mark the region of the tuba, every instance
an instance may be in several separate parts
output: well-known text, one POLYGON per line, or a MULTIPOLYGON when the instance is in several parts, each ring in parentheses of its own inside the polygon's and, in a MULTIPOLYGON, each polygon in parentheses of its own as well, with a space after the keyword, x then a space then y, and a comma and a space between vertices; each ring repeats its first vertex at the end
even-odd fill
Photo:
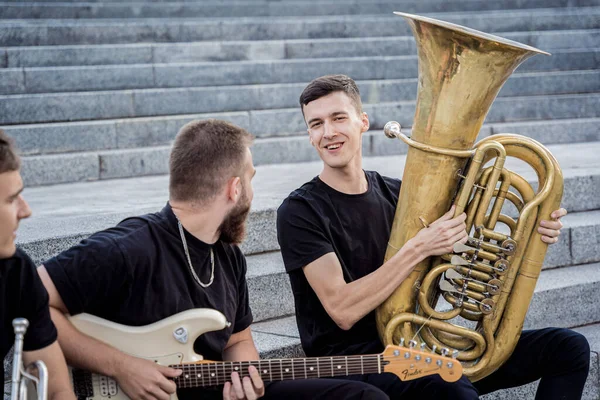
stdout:
POLYGON ((417 42, 419 65, 417 105, 410 139, 401 132, 398 122, 389 122, 384 129, 386 136, 400 138, 409 145, 398 204, 385 257, 386 261, 422 228, 444 214, 454 203, 456 216, 466 211, 468 242, 454 246, 455 254, 429 258, 418 264, 407 278, 375 312, 379 336, 384 344, 403 344, 406 337, 414 347, 420 341, 422 346, 443 354, 451 352, 463 364, 465 375, 472 381, 480 380, 500 367, 512 353, 518 340, 547 248, 536 228, 541 219, 549 219, 551 212, 559 207, 563 189, 563 179, 558 163, 545 147, 530 138, 511 134, 501 134, 490 136, 473 145, 489 108, 505 81, 521 62, 536 54, 549 54, 532 47, 443 21, 398 12, 410 25, 417 42), (522 177, 504 167, 507 156, 515 157, 527 163, 537 173, 538 183, 536 190, 522 177))
POLYGON ((28 400, 28 385, 32 382, 37 383, 37 400, 47 400, 48 386, 48 373, 46 365, 40 360, 34 362, 32 366, 24 367, 22 361, 23 344, 25 334, 29 325, 28 319, 23 318, 15 318, 13 322, 15 337, 13 362, 12 367, 12 375, 11 400, 28 400), (37 370, 38 378, 27 371, 34 365, 37 370))

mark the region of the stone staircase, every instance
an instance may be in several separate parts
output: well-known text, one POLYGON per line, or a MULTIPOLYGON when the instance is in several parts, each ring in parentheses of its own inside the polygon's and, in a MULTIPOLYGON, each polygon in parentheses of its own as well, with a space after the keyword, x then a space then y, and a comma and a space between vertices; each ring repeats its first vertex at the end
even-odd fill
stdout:
MULTIPOLYGON (((357 79, 373 129, 364 136, 365 168, 401 178, 407 146, 385 138, 380 130, 389 119, 410 127, 415 108, 417 65, 415 43, 406 23, 390 11, 416 12, 496 34, 552 52, 552 57, 537 56, 525 62, 509 80, 490 110, 480 137, 506 131, 528 135, 546 144, 559 160, 565 176, 564 207, 569 210, 560 244, 551 246, 526 321, 526 329, 550 326, 575 327, 589 338, 592 349, 592 365, 584 399, 600 400, 598 357, 600 350, 600 65, 600 0, 465 0, 435 1, 282 0, 194 1, 141 2, 36 2, 9 1, 0 3, 0 126, 15 138, 24 156, 22 173, 28 188, 25 194, 35 215, 22 223, 18 241, 39 263, 91 233, 115 224, 124 217, 159 210, 167 200, 167 162, 170 142, 183 124, 191 119, 211 117, 226 119, 250 130, 257 138, 252 152, 258 170, 248 238, 242 247, 248 258, 248 280, 255 319, 254 335, 263 357, 301 355, 289 282, 284 271, 275 233, 275 210, 288 193, 320 172, 320 163, 307 141, 304 123, 296 101, 307 82, 323 74, 344 73, 357 79)), ((487 395, 485 399, 533 399, 534 385, 487 395)), ((512 167, 532 182, 537 179, 530 170, 515 162, 512 167)))

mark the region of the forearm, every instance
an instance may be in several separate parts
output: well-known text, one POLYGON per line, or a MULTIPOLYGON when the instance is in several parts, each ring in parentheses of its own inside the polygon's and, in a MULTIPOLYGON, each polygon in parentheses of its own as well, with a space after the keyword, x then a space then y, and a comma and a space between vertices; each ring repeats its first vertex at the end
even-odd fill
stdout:
MULTIPOLYGON (((65 399, 74 400, 75 396, 70 382, 66 363, 62 352, 57 341, 42 349, 34 351, 28 351, 23 353, 23 363, 28 366, 38 361, 43 362, 47 368, 48 382, 47 394, 49 399, 65 399)), ((32 367, 33 373, 39 377, 39 371, 32 367)))
POLYGON ((417 264, 425 258, 412 244, 407 244, 396 254, 375 271, 357 280, 341 286, 333 298, 332 305, 332 310, 327 312, 336 316, 335 320, 342 329, 349 329, 357 322, 385 301, 408 276, 417 264))
POLYGON ((257 360, 259 359, 259 355, 254 343, 251 339, 243 340, 233 344, 224 350, 223 354, 224 360, 229 361, 242 361, 257 360))
POLYGON ((71 399, 75 400, 75 396, 73 390, 69 387, 70 388, 66 389, 49 393, 48 399, 51 400, 63 400, 67 399, 71 400, 71 399))
POLYGON ((68 364, 72 366, 98 373, 102 375, 114 377, 117 370, 120 364, 125 362, 128 356, 115 348, 82 333, 76 329, 73 325, 61 311, 50 306, 51 317, 58 330, 58 339, 68 364))

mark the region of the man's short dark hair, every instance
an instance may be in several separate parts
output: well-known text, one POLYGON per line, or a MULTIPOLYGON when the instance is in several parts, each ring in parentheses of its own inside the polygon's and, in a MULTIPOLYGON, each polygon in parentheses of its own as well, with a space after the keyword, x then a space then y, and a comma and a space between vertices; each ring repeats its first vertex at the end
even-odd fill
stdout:
POLYGON ((170 156, 170 199, 178 201, 193 201, 201 204, 213 199, 229 178, 241 175, 246 154, 246 150, 252 143, 252 135, 244 129, 224 121, 212 119, 206 120, 195 120, 182 127, 176 137, 170 156))
POLYGON ((358 113, 362 113, 362 104, 359 90, 354 80, 348 76, 339 74, 341 75, 328 75, 317 78, 309 83, 303 91, 299 100, 303 114, 304 115, 303 107, 309 103, 320 98, 339 91, 343 92, 350 97, 358 113))
POLYGON ((0 129, 0 173, 15 171, 19 170, 20 166, 20 159, 13 144, 13 140, 8 136, 0 129))

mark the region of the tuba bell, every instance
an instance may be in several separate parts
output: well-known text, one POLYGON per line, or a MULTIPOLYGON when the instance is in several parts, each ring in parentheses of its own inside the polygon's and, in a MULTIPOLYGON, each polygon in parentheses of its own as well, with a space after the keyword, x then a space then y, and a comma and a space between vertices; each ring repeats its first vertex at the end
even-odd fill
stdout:
POLYGON ((36 397, 30 396, 28 385, 34 382, 37 386, 37 400, 47 400, 48 386, 48 373, 46 365, 40 360, 36 361, 31 365, 26 367, 23 365, 22 358, 24 337, 29 325, 28 319, 22 318, 17 318, 13 320, 13 326, 15 335, 14 352, 12 368, 11 400, 25 400, 36 397), (37 377, 28 371, 35 367, 37 371, 37 377))
POLYGON ((377 329, 385 346, 415 339, 423 342, 422 346, 443 354, 453 353, 463 365, 465 375, 472 381, 480 380, 494 371, 507 360, 516 346, 542 265, 547 247, 535 228, 541 219, 550 219, 550 213, 559 207, 563 189, 563 178, 557 161, 544 146, 530 138, 511 134, 501 134, 490 136, 473 145, 489 109, 503 84, 520 63, 534 55, 547 53, 526 45, 439 20, 403 13, 394 13, 405 18, 411 27, 417 43, 419 70, 417 102, 411 137, 403 135, 397 122, 389 122, 384 129, 386 136, 400 138, 409 145, 397 208, 385 257, 385 262, 422 228, 444 214, 453 203, 456 207, 455 216, 467 212, 467 245, 455 245, 455 253, 427 259, 418 264, 407 278, 376 311, 377 329), (535 190, 525 179, 503 167, 508 156, 525 161, 537 173, 538 185, 535 190))

